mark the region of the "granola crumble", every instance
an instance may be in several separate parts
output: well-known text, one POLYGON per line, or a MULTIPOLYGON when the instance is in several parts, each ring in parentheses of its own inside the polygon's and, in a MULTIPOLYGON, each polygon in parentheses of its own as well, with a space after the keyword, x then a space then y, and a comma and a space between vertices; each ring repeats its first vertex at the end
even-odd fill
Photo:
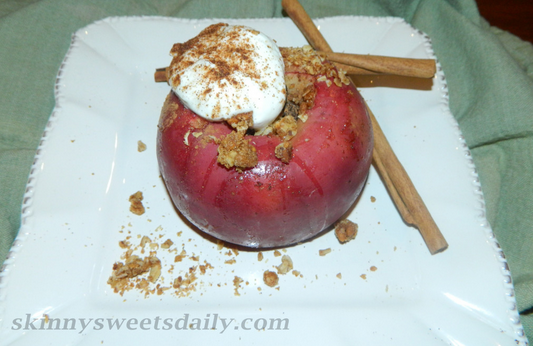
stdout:
POLYGON ((340 243, 345 243, 349 241, 354 239, 357 235, 358 231, 358 225, 349 220, 345 219, 336 224, 335 229, 335 234, 340 243))
POLYGON ((254 167, 258 161, 255 147, 251 145, 249 140, 245 139, 242 132, 232 132, 223 137, 218 148, 218 154, 217 161, 228 169, 234 167, 241 172, 244 169, 254 167))
POLYGON ((266 285, 270 287, 273 287, 277 285, 279 281, 279 277, 278 276, 275 272, 269 271, 268 270, 263 273, 263 280, 266 285))
POLYGON ((287 255, 283 255, 281 265, 280 265, 276 267, 278 274, 282 274, 283 275, 289 272, 293 269, 293 263, 291 258, 287 255))
POLYGON ((143 197, 143 195, 141 191, 137 191, 136 193, 132 194, 129 198, 130 204, 131 202, 130 209, 130 210, 133 214, 140 215, 144 214, 145 210, 145 209, 142 203, 143 197))

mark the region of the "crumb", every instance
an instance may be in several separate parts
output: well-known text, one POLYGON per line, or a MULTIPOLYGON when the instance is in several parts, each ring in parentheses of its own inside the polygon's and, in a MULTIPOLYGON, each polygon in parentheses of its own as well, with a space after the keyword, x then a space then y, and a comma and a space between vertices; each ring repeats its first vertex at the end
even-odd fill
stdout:
POLYGON ((162 245, 161 243, 161 248, 166 249, 170 248, 173 244, 173 242, 169 239, 167 239, 162 245))
POLYGON ((224 246, 224 242, 220 240, 217 240, 217 250, 221 250, 224 246))
POLYGON ((277 285, 279 281, 279 277, 278 276, 275 272, 269 271, 268 270, 264 272, 263 276, 263 280, 266 285, 270 287, 273 287, 277 285))
POLYGON ((243 279, 237 276, 235 276, 233 282, 235 288, 234 291, 234 295, 236 296, 240 296, 240 292, 239 294, 238 290, 241 286, 240 285, 243 281, 243 279))
POLYGON ((365 280, 366 280, 366 274, 361 274, 360 277, 365 280))
POLYGON ((258 162, 256 148, 251 144, 249 140, 245 139, 243 133, 234 131, 224 136, 223 136, 218 148, 217 162, 229 169, 230 168, 235 167, 239 172, 246 168, 250 168, 256 166, 258 162))
POLYGON ((335 276, 339 279, 342 279, 342 275, 343 274, 339 273, 335 276))
POLYGON ((143 236, 141 240, 139 245, 141 245, 139 246, 143 248, 147 245, 145 244, 151 243, 151 239, 147 236, 143 236))
POLYGON ((281 255, 281 253, 277 250, 275 250, 273 254, 274 254, 275 257, 280 257, 281 255))
POLYGON ((297 133, 297 122, 295 117, 291 116, 285 116, 275 122, 272 126, 275 134, 280 137, 281 141, 287 141, 293 138, 297 133))
POLYGON ((371 196, 370 199, 373 204, 376 200, 377 199, 373 196, 371 196))
POLYGON ((283 255, 281 265, 280 265, 276 267, 278 272, 278 274, 282 274, 283 275, 287 273, 293 269, 293 263, 291 258, 287 255, 283 255))
POLYGON ((258 261, 262 261, 264 257, 262 252, 259 252, 257 256, 258 260, 258 261))
POLYGON ((292 158, 292 154, 293 150, 292 144, 289 142, 283 142, 279 144, 278 144, 275 149, 275 156, 279 159, 284 163, 289 163, 292 158))
POLYGON ((174 262, 180 262, 184 259, 186 255, 186 251, 184 250, 182 250, 180 254, 175 256, 174 262))
POLYGON ((146 150, 147 148, 146 144, 144 143, 140 140, 137 143, 137 148, 138 152, 142 152, 146 150))
POLYGON ((140 215, 144 214, 145 210, 145 209, 142 203, 143 197, 143 195, 141 191, 137 191, 137 192, 130 196, 129 200, 131 204, 130 206, 130 210, 133 214, 140 215))
POLYGON ((161 274, 161 264, 160 260, 157 257, 153 256, 149 258, 151 258, 151 265, 148 277, 148 281, 155 283, 159 278, 161 274))
POLYGON ((324 256, 330 253, 331 252, 331 248, 326 248, 328 249, 319 250, 319 254, 320 256, 324 256))
POLYGON ((373 266, 372 267, 371 265, 370 270, 373 272, 377 270, 377 267, 373 266))
POLYGON ((297 277, 303 277, 303 276, 300 272, 296 270, 292 270, 292 274, 297 277))
POLYGON ((231 258, 231 259, 225 261, 224 263, 227 264, 232 264, 236 263, 236 262, 235 258, 231 258))
POLYGON ((253 127, 253 113, 252 111, 244 113, 238 114, 231 118, 225 121, 230 125, 230 126, 240 132, 246 132, 249 128, 253 127))
POLYGON ((345 219, 336 224, 335 229, 335 234, 340 243, 345 243, 349 241, 354 239, 357 235, 358 231, 358 225, 349 220, 345 219))
MULTIPOLYGON (((113 289, 115 293, 119 293, 122 295, 126 291, 136 287, 130 280, 149 272, 148 281, 154 283, 159 279, 161 271, 161 263, 159 259, 152 255, 143 259, 137 256, 126 253, 125 262, 116 262, 113 266, 112 274, 107 282, 113 289)), ((147 288, 149 282, 143 283, 147 280, 144 278, 137 282, 137 287, 143 289, 143 290, 147 288)))
POLYGON ((178 276, 173 282, 172 286, 175 290, 174 293, 179 297, 184 297, 189 296, 191 292, 196 291, 196 282, 197 278, 195 274, 196 267, 191 267, 188 272, 186 272, 184 276, 178 276))

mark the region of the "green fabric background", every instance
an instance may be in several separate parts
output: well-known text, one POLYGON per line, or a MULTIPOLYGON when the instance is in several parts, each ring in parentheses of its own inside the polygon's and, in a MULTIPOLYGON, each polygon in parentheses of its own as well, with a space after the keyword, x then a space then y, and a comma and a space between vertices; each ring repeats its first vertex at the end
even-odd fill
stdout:
MULTIPOLYGON (((477 167, 486 201, 487 216, 506 255, 512 272, 521 319, 529 339, 533 334, 533 173, 533 46, 506 32, 490 26, 479 14, 474 0, 300 0, 312 17, 348 15, 398 16, 430 35, 436 53, 441 63, 448 81, 451 110, 459 123, 477 167)), ((108 16, 155 15, 191 18, 230 18, 283 17, 280 0, 235 0, 230 1, 212 0, 135 0, 123 1, 89 0, 70 1, 66 0, 2 0, 0 6, 0 262, 4 259, 20 226, 20 211, 27 178, 40 137, 54 105, 54 85, 57 71, 70 44, 71 36, 74 31, 94 21, 108 16)))

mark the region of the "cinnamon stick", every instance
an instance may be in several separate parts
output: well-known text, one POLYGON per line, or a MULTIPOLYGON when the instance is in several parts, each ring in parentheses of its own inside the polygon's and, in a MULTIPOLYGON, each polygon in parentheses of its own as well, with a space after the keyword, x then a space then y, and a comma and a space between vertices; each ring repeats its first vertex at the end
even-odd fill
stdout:
POLYGON ((167 72, 168 67, 164 68, 157 68, 154 74, 154 78, 155 82, 166 82, 168 81, 167 72))
MULTIPOLYGON (((446 241, 421 198, 404 168, 398 160, 371 110, 366 106, 371 119, 374 133, 373 163, 387 188, 397 208, 405 222, 418 228, 431 254, 435 254, 446 250, 448 246, 446 241)), ((282 6, 293 21, 313 47, 317 50, 328 52, 332 52, 331 48, 301 5, 297 0, 282 0, 282 6)))
MULTIPOLYGON (((419 59, 401 58, 382 56, 339 53, 327 52, 317 52, 330 61, 344 64, 350 66, 354 66, 363 69, 384 74, 389 74, 401 76, 424 78, 432 78, 436 72, 436 67, 435 60, 431 59, 419 59)), ((347 71, 349 75, 351 73, 347 71)))
MULTIPOLYGON (((371 55, 364 55, 341 53, 336 53, 324 51, 317 52, 335 64, 339 68, 343 70, 348 74, 359 75, 372 75, 383 74, 422 78, 432 78, 436 71, 435 61, 431 59, 414 59, 391 57, 371 55)), ((156 82, 167 82, 167 73, 166 68, 160 68, 155 71, 154 78, 156 82)))

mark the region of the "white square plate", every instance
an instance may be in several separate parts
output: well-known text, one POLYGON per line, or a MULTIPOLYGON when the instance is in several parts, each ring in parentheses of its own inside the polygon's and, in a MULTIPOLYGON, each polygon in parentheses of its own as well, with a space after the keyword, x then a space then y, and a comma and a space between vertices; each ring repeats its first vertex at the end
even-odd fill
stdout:
MULTIPOLYGON (((0 289, 1 345, 103 345, 147 344, 170 345, 214 342, 218 344, 399 345, 527 345, 516 309, 512 283, 504 257, 485 218, 483 198, 473 163, 448 105, 447 87, 441 70, 429 84, 414 89, 384 86, 386 79, 366 78, 367 84, 380 86, 360 89, 450 245, 445 252, 431 257, 417 230, 404 225, 375 171, 371 170, 366 187, 349 217, 360 226, 357 239, 341 246, 331 231, 312 241, 286 249, 300 275, 281 275, 278 289, 265 286, 261 275, 282 262, 272 251, 263 251, 264 259, 260 262, 255 251, 228 252, 184 223, 172 205, 158 171, 155 149, 156 124, 169 85, 152 81, 155 68, 168 66, 171 45, 191 38, 208 25, 220 21, 251 26, 269 35, 281 46, 301 46, 307 43, 290 19, 189 20, 152 17, 126 17, 101 20, 77 31, 59 74, 56 89, 56 104, 36 156, 23 204, 22 227, 1 275, 0 289), (162 287, 170 287, 174 279, 205 261, 214 267, 202 275, 198 270, 193 292, 179 298, 172 289, 145 297, 138 289, 125 292, 123 296, 113 292, 107 282, 114 264, 124 252, 117 243, 129 236, 135 245, 144 234, 160 244, 169 238, 174 243, 170 250, 159 248, 157 255, 163 263, 162 287), (143 191, 146 214, 139 216, 129 213, 129 196, 137 191, 143 191), (184 249, 189 257, 175 263, 173 257, 184 249), (148 150, 137 152, 137 141, 146 143, 148 150), (234 277, 243 279, 235 295, 234 277), (319 257, 319 250, 329 248, 331 253, 319 257)), ((398 18, 334 17, 315 21, 335 51, 419 58, 435 58, 428 37, 398 18)))

